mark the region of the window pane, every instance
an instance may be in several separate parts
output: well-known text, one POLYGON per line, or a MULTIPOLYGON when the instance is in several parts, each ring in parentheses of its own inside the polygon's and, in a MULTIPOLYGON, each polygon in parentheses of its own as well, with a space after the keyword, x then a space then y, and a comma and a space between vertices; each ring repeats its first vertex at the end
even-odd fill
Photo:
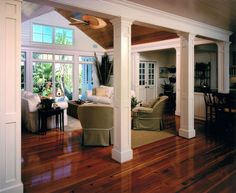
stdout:
POLYGON ((42 62, 33 62, 33 92, 36 93, 37 93, 43 96, 52 96, 52 63, 42 62))
POLYGON ((44 35, 43 38, 43 42, 46 43, 52 43, 52 36, 48 35, 44 35))
POLYGON ((85 99, 87 94, 86 93, 87 90, 92 90, 93 86, 92 69, 92 64, 88 64, 84 63, 85 64, 80 64, 79 67, 79 92, 80 98, 85 99))
POLYGON ((72 72, 72 64, 55 63, 55 81, 56 91, 55 96, 57 96, 66 95, 69 100, 72 100, 73 85, 72 72))
POLYGON ((79 61, 82 62, 94 62, 95 58, 91 56, 79 56, 79 61))
POLYGON ((33 41, 36 42, 42 42, 42 34, 33 34, 33 41))
POLYGON ((43 34, 47 35, 51 35, 52 33, 52 27, 48 26, 43 26, 43 34))
POLYGON ((33 29, 32 40, 35 42, 48 43, 52 43, 52 36, 53 28, 50 26, 35 24, 33 24, 33 29))
POLYGON ((67 45, 72 45, 73 43, 73 30, 69 29, 61 28, 55 28, 55 42, 56 44, 67 45))
POLYGON ((60 61, 73 61, 73 56, 71 55, 55 55, 55 60, 60 61))
POLYGON ((21 52, 21 89, 24 90, 25 88, 25 83, 26 75, 25 71, 26 67, 26 53, 25 52, 21 52))
POLYGON ((42 33, 43 29, 42 31, 42 25, 33 24, 33 33, 43 34, 42 33))

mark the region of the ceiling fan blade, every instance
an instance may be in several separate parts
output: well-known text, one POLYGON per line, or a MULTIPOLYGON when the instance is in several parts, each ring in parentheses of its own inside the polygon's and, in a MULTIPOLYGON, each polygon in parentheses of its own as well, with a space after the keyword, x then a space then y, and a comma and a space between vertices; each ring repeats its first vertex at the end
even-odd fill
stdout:
POLYGON ((88 22, 88 23, 90 27, 90 28, 95 29, 99 29, 105 27, 107 25, 105 21, 103 19, 95 17, 96 16, 85 15, 81 18, 85 21, 88 22))
POLYGON ((88 22, 81 20, 76 18, 70 17, 70 20, 72 20, 70 24, 68 25, 75 25, 84 24, 88 25, 88 22))

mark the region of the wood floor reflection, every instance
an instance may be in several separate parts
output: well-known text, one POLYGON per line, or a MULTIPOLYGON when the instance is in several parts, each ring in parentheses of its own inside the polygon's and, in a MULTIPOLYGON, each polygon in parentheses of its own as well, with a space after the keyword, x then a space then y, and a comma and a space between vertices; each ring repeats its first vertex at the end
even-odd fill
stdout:
POLYGON ((111 151, 112 147, 81 147, 79 139, 82 132, 78 131, 64 132, 52 131, 43 136, 28 134, 23 134, 22 139, 22 177, 25 193, 48 193, 52 192, 57 193, 129 193, 160 193, 183 192, 192 192, 196 193, 209 192, 215 193, 222 192, 233 193, 236 189, 236 149, 234 141, 235 137, 235 133, 228 134, 225 138, 220 135, 215 136, 213 132, 204 132, 204 123, 200 121, 195 121, 195 127, 198 135, 193 139, 189 140, 175 136, 134 149, 134 156, 133 160, 123 164, 120 164, 111 159, 111 151))

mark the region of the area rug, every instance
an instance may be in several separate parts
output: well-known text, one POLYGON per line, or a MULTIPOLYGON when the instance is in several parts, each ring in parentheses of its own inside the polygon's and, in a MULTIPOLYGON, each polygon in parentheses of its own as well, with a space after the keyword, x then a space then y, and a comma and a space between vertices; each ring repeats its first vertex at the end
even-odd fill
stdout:
POLYGON ((132 130, 131 133, 132 141, 131 139, 132 143, 131 145, 133 149, 134 148, 148 144, 154 142, 176 135, 176 132, 172 129, 165 129, 167 130, 159 131, 152 131, 136 130, 132 130))
MULTIPOLYGON (((172 136, 176 135, 176 132, 172 129, 165 129, 161 131, 155 131, 137 130, 133 130, 132 128, 131 133, 132 148, 134 148, 151 143, 167 138, 172 136)), ((70 132, 81 129, 82 128, 81 124, 79 120, 74 118, 70 116, 68 116, 68 124, 69 125, 65 126, 65 132, 70 132)))

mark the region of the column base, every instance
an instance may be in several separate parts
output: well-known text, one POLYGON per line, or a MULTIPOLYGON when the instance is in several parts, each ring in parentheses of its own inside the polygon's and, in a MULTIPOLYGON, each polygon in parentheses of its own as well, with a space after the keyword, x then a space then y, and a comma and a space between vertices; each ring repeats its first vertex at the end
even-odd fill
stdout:
POLYGON ((193 138, 197 135, 196 134, 194 129, 190 130, 185 129, 181 128, 179 130, 179 136, 189 139, 193 138))
POLYGON ((6 189, 0 189, 0 192, 3 193, 23 193, 23 185, 24 184, 20 183, 19 184, 5 188, 6 189))
POLYGON ((132 159, 133 159, 133 152, 131 148, 130 150, 121 152, 113 148, 112 151, 112 158, 118 162, 121 163, 123 163, 132 159))

